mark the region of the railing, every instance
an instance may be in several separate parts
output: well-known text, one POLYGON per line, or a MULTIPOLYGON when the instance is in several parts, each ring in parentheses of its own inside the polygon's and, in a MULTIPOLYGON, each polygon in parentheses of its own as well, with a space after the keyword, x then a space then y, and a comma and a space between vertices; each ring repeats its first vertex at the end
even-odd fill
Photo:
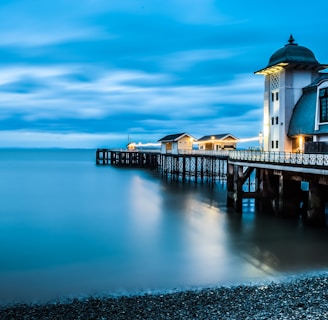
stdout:
POLYGON ((229 159, 234 160, 258 162, 271 163, 286 164, 307 166, 320 167, 328 167, 328 154, 306 154, 302 153, 280 152, 272 152, 250 151, 230 151, 229 155, 229 159))
POLYGON ((198 155, 215 156, 224 156, 228 157, 229 156, 231 151, 225 150, 216 151, 214 150, 179 150, 178 154, 187 155, 198 155))

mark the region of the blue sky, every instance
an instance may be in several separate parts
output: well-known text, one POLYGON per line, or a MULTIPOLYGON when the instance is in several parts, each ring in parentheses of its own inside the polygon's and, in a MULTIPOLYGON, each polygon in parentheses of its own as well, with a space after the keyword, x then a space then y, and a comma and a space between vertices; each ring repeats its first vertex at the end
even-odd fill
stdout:
POLYGON ((0 147, 125 147, 128 138, 136 142, 155 142, 165 135, 180 132, 188 132, 197 138, 210 134, 231 133, 241 139, 256 137, 262 129, 263 76, 254 75, 254 71, 266 66, 271 55, 286 44, 291 32, 297 43, 312 50, 320 63, 328 63, 326 16, 327 1, 319 0, 313 5, 297 1, 281 1, 267 2, 259 1, 179 0, 58 0, 54 1, 34 0, 2 0, 0 7, 0 147))

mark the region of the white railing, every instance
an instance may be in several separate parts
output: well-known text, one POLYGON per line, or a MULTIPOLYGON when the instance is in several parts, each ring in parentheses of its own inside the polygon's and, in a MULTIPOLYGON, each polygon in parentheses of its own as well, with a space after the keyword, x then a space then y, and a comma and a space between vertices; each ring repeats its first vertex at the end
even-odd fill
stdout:
POLYGON ((179 150, 178 154, 195 155, 199 155, 216 156, 229 156, 229 155, 231 151, 225 150, 216 151, 214 150, 179 150))
POLYGON ((309 166, 313 166, 328 167, 328 154, 306 154, 302 153, 280 152, 272 152, 250 151, 231 151, 229 154, 229 158, 232 160, 236 160, 258 162, 274 163, 285 164, 300 165, 309 166))

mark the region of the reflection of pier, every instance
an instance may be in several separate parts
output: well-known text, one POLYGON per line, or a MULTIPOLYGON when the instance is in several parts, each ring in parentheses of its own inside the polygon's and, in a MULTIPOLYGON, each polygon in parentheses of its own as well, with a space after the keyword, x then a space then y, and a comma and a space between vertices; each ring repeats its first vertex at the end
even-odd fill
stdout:
POLYGON ((193 152, 182 154, 175 154, 161 153, 157 151, 121 151, 105 149, 98 149, 96 155, 96 163, 102 165, 108 165, 156 169, 164 176, 172 180, 187 181, 192 181, 196 183, 208 182, 212 184, 217 180, 227 179, 227 205, 233 207, 241 213, 243 198, 254 198, 259 211, 271 211, 279 215, 287 217, 297 217, 301 215, 306 223, 325 224, 325 211, 328 192, 328 154, 312 154, 252 151, 206 152, 193 152))

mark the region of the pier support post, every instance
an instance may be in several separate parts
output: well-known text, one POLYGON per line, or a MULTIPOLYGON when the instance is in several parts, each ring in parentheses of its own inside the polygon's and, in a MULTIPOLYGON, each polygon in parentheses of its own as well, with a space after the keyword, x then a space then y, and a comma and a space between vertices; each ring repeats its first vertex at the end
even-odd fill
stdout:
POLYGON ((292 180, 290 176, 284 175, 279 175, 279 187, 278 210, 278 214, 283 217, 290 218, 298 218, 300 213, 300 206, 302 193, 301 188, 301 182, 292 180))
POLYGON ((230 207, 235 207, 236 211, 240 213, 242 212, 242 196, 243 174, 243 168, 244 167, 235 165, 229 164, 228 163, 227 182, 227 206, 230 207))
POLYGON ((242 166, 238 166, 234 168, 235 174, 235 182, 234 180, 235 186, 235 208, 238 213, 242 213, 242 197, 243 189, 242 191, 243 183, 243 168, 242 166))
POLYGON ((227 164, 227 207, 233 207, 234 205, 234 166, 231 164, 227 164))
POLYGON ((325 191, 325 186, 320 185, 318 182, 311 181, 309 185, 308 209, 304 218, 303 216, 303 220, 306 224, 313 225, 325 225, 325 191))

